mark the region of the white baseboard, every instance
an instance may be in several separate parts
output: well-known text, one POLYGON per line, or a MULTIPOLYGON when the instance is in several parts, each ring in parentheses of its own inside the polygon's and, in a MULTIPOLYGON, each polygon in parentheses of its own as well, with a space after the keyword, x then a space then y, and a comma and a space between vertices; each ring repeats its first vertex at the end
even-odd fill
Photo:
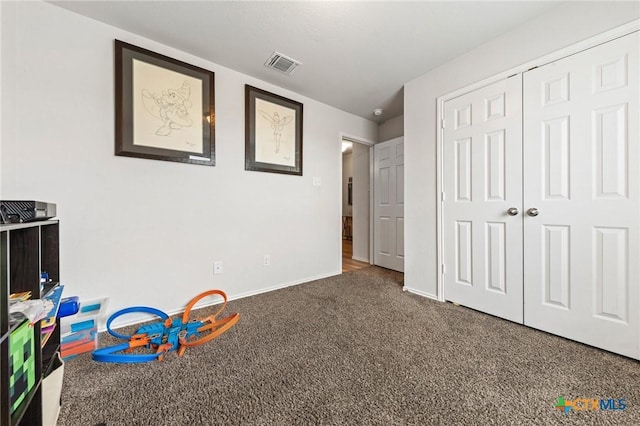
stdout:
MULTIPOLYGON (((328 273, 289 282, 248 292, 237 294, 228 295, 228 301, 236 300, 252 296, 277 290, 322 279, 340 275, 341 271, 328 273)), ((116 322, 116 324, 112 324, 112 329, 119 329, 125 327, 142 323, 154 319, 153 316, 144 314, 141 316, 139 315, 123 323, 116 322)), ((199 309, 220 304, 222 303, 219 299, 205 303, 197 303, 192 309, 199 309)), ((184 308, 180 308, 166 312, 170 317, 184 312, 184 308)), ((100 327, 97 332, 102 332, 107 331, 105 327, 100 327)), ((155 319, 159 320, 157 317, 155 319)))
POLYGON ((358 261, 366 263, 369 263, 369 259, 367 258, 363 258, 355 256, 352 256, 352 259, 358 261))
MULTIPOLYGON (((329 273, 294 281, 265 288, 253 291, 243 293, 236 295, 229 296, 228 300, 230 301, 252 296, 277 290, 322 279, 340 275, 341 271, 329 273)), ((210 306, 208 305, 204 305, 200 306, 196 306, 199 308, 202 307, 210 306)), ((211 303, 210 305, 215 305, 215 303, 211 303)))
POLYGON ((404 286, 403 287, 403 291, 407 291, 407 292, 438 301, 440 301, 437 296, 431 294, 423 291, 408 287, 406 285, 404 286))

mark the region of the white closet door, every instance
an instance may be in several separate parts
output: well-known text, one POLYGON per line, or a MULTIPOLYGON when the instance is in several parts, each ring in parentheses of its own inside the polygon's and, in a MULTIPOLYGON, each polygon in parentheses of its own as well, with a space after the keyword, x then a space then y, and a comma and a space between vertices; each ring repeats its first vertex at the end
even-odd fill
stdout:
POLYGON ((522 163, 522 87, 521 74, 445 102, 445 108, 443 185, 444 189, 443 230, 445 272, 444 281, 444 295, 447 300, 519 323, 523 322, 522 263, 522 163))
POLYGON ((404 146, 402 137, 374 145, 374 216, 375 220, 374 229, 374 264, 380 266, 400 272, 404 271, 404 146))
POLYGON ((640 196, 639 99, 638 33, 624 37, 525 73, 524 82, 524 209, 537 209, 537 216, 524 215, 524 258, 525 324, 552 333, 635 358, 640 358, 640 271, 640 196))

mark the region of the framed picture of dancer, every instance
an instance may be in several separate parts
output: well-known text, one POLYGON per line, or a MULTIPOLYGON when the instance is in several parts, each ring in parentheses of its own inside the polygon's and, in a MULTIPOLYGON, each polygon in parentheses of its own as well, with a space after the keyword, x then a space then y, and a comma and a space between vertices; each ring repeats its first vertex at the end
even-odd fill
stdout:
POLYGON ((136 46, 116 40, 115 47, 115 155, 214 166, 215 160, 214 72, 188 64, 136 46))
POLYGON ((302 176, 302 170, 303 104, 254 87, 245 85, 245 170, 268 172, 297 175, 302 176))

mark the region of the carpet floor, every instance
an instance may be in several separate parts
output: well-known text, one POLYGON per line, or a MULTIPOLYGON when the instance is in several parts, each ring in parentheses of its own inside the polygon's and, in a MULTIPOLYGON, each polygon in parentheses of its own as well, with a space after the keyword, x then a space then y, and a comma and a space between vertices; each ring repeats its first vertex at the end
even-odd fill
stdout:
MULTIPOLYGON (((465 308, 424 298, 401 291, 402 274, 371 267, 337 276, 230 302, 226 312, 240 312, 241 320, 233 329, 206 345, 188 349, 182 358, 170 352, 162 362, 119 365, 93 362, 87 353, 66 362, 59 426, 105 425, 550 425, 555 424, 640 425, 640 363, 635 361, 465 308), (567 400, 579 398, 625 400, 625 410, 574 410, 564 413, 553 406, 561 395, 567 400)), ((101 345, 113 344, 110 336, 101 337, 101 345)), ((195 318, 203 318, 206 312, 197 312, 195 318)))

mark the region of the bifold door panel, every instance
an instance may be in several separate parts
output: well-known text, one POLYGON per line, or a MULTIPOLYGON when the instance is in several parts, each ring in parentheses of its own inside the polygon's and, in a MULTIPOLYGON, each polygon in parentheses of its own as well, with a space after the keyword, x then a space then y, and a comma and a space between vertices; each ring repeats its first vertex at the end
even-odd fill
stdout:
POLYGON ((446 102, 444 106, 443 171, 443 249, 446 272, 444 276, 445 298, 469 307, 613 352, 640 359, 640 223, 639 36, 636 32, 475 91, 446 102))
POLYGON ((522 204, 522 151, 521 76, 517 75, 446 102, 445 107, 444 152, 444 189, 445 207, 443 218, 445 248, 444 255, 447 272, 445 276, 445 296, 448 300, 513 321, 523 323, 522 290, 522 217, 519 211, 522 204))
POLYGON ((537 207, 539 215, 524 219, 524 278, 525 324, 591 345, 636 358, 640 358, 640 248, 640 144, 638 126, 640 114, 638 107, 640 70, 638 66, 638 32, 524 73, 524 207, 537 207))

